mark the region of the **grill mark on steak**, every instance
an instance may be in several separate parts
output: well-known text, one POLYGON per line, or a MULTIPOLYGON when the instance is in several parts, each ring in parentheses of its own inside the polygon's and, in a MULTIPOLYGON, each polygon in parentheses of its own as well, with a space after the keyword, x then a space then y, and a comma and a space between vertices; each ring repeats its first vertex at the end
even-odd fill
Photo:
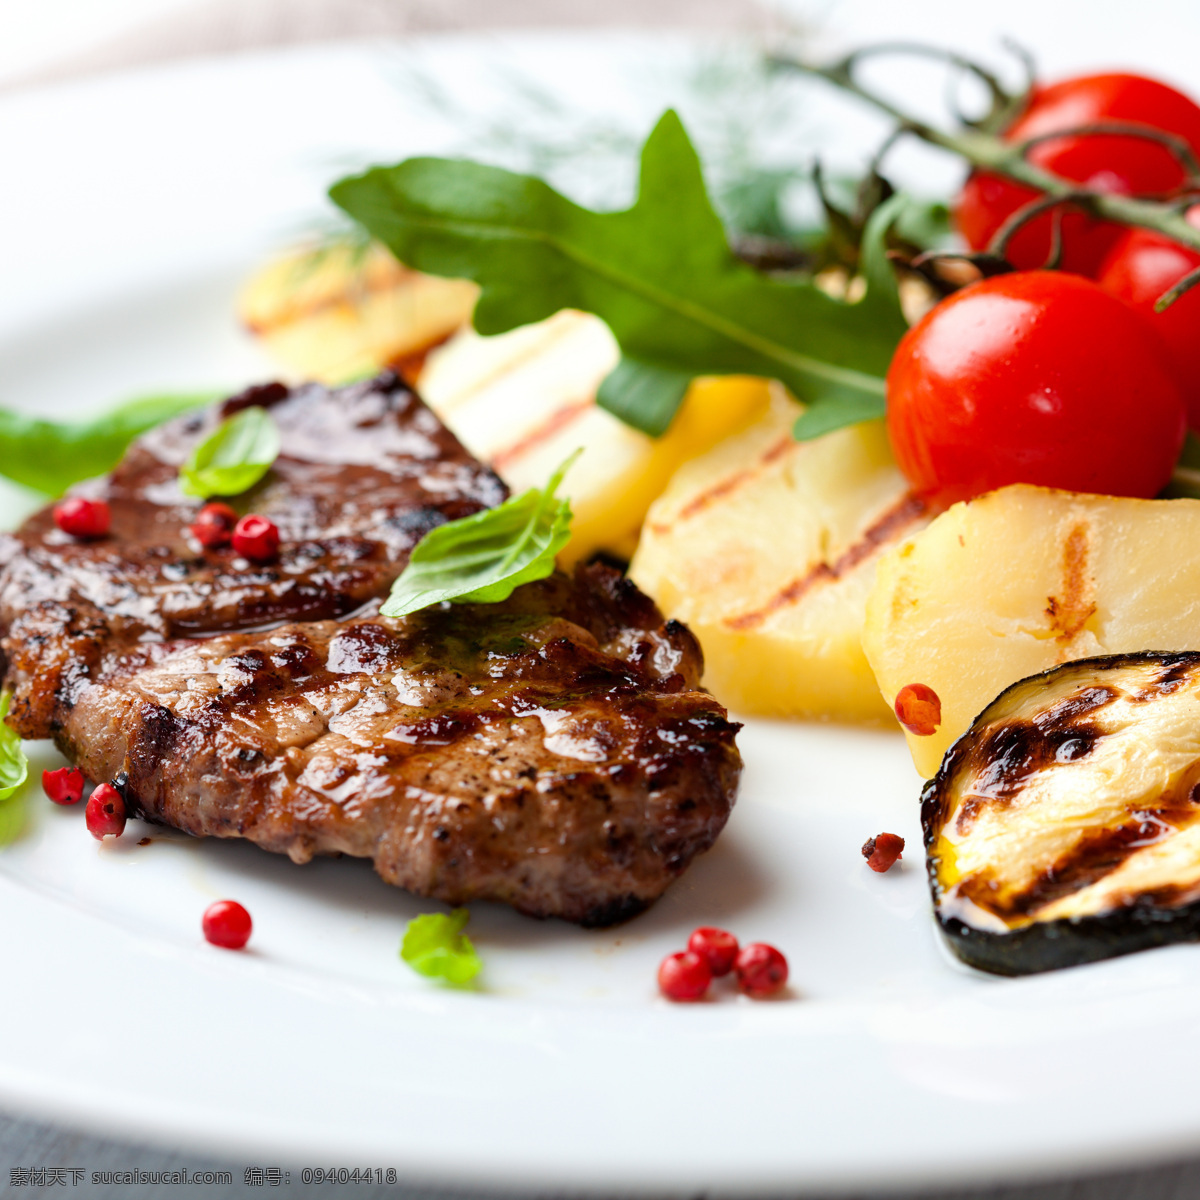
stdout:
POLYGON ((731 810, 740 770, 733 723, 699 684, 703 664, 696 639, 617 572, 599 563, 522 587, 503 605, 441 606, 396 621, 378 616, 378 603, 426 529, 501 500, 504 485, 465 451, 394 375, 344 389, 258 389, 229 401, 217 412, 176 421, 137 443, 111 477, 86 486, 113 507, 113 537, 98 543, 75 543, 58 535, 46 510, 3 542, 0 605, 14 725, 25 736, 51 736, 93 781, 120 778, 129 811, 201 836, 242 836, 298 862, 337 852, 369 858, 386 881, 453 904, 490 897, 527 912, 596 926, 627 918, 650 904, 720 832, 731 810), (255 402, 273 408, 285 451, 266 480, 237 502, 278 522, 285 541, 279 562, 263 569, 238 562, 230 551, 200 552, 184 534, 198 504, 180 497, 174 482, 179 463, 221 416, 255 402))

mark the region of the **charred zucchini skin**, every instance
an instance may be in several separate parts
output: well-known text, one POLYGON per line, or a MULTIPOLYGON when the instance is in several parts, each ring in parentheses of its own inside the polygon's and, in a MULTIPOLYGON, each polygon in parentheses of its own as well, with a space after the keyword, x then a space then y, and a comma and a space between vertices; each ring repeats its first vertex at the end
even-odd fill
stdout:
POLYGON ((933 852, 943 825, 943 796, 950 774, 957 768, 968 740, 1012 692, 1040 679, 1049 679, 1067 670, 1088 666, 1100 672, 1138 663, 1165 663, 1178 667, 1200 667, 1200 652, 1142 652, 1070 661, 1015 683, 1006 689, 977 716, 968 729, 947 751, 938 773, 924 785, 921 795, 921 812, 929 881, 935 917, 950 951, 966 965, 997 975, 1016 977, 1087 964, 1167 945, 1200 941, 1200 902, 1171 907, 1158 904, 1147 898, 1108 912, 1076 918, 1039 921, 1005 933, 980 929, 942 911, 943 887, 939 876, 940 858, 933 852))
POLYGON ((994 974, 1014 977, 1081 965, 1171 944, 1200 940, 1200 904, 1170 911, 1148 905, 1133 907, 1098 917, 1042 922, 1005 934, 976 930, 959 919, 938 916, 939 926, 953 954, 967 965, 994 974))

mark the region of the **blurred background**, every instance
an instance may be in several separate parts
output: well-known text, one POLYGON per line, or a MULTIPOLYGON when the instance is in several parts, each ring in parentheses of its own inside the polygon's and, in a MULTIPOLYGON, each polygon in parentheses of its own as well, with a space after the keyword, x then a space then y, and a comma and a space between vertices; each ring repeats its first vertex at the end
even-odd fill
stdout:
POLYGON ((606 0, 602 5, 576 0, 5 0, 0 5, 0 89, 8 90, 120 67, 146 65, 171 59, 338 38, 399 36, 444 31, 592 26, 729 30, 766 33, 786 25, 799 27, 811 36, 836 42, 897 37, 934 40, 974 51, 993 49, 1003 36, 1016 37, 1035 52, 1044 69, 1052 74, 1080 67, 1150 66, 1177 84, 1196 74, 1197 5, 1186 0, 1151 0, 1135 6, 1123 0, 1010 0, 1003 4, 969 4, 956 0, 913 0, 901 5, 888 0, 606 0))

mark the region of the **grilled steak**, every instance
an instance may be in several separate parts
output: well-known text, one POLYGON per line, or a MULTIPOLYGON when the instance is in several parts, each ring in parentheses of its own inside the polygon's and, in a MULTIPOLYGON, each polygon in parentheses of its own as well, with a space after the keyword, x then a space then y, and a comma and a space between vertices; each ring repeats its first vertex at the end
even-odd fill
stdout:
POLYGON ((76 542, 56 531, 49 510, 36 515, 1 547, 0 616, 13 723, 24 737, 51 736, 93 781, 114 780, 132 811, 197 835, 243 836, 299 862, 330 852, 369 857, 386 881, 448 902, 496 898, 529 913, 596 925, 622 919, 644 908, 717 836, 729 815, 740 770, 733 723, 698 683, 703 663, 695 639, 617 572, 598 564, 522 587, 503 605, 442 606, 399 620, 381 618, 377 607, 417 540, 431 527, 500 501, 504 485, 467 453, 396 376, 331 392, 319 387, 254 389, 205 416, 179 419, 138 442, 110 478, 87 486, 112 508, 113 533, 101 542, 76 542), (204 551, 186 533, 198 505, 177 492, 177 466, 222 416, 251 402, 270 405, 281 428, 284 451, 265 481, 238 502, 278 523, 284 543, 277 564, 251 567, 228 550, 204 551))

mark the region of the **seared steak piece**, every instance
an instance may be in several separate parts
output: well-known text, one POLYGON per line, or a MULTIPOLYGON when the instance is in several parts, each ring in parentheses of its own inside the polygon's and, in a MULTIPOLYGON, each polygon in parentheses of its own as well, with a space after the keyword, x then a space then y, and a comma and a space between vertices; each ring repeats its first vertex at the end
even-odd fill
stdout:
POLYGON ((240 505, 276 519, 285 540, 279 563, 267 569, 240 563, 230 550, 202 552, 183 533, 197 506, 181 499, 173 481, 177 465, 216 417, 172 424, 137 444, 111 478, 95 487, 113 506, 113 536, 99 543, 76 543, 59 535, 44 512, 8 540, 0 584, 0 615, 14 723, 25 737, 51 735, 92 780, 113 780, 134 812, 200 836, 242 836, 302 863, 318 853, 370 857, 386 881, 450 903, 496 898, 531 914, 599 925, 629 917, 653 901, 720 832, 732 807, 741 765, 726 712, 699 687, 700 649, 687 628, 669 620, 628 579, 600 564, 524 586, 502 605, 441 606, 395 621, 378 616, 378 603, 426 528, 500 500, 504 486, 475 462, 393 376, 336 393, 314 388, 269 393, 288 457, 240 505))
POLYGON ((502 605, 460 606, 395 620, 371 616, 143 647, 123 656, 79 692, 58 740, 91 779, 118 779, 135 812, 198 835, 243 836, 302 863, 320 852, 370 857, 389 883, 455 904, 483 897, 505 901, 524 912, 600 926, 633 915, 655 899, 699 851, 709 848, 726 821, 740 769, 733 727, 711 696, 695 690, 701 663, 696 641, 682 625, 664 622, 647 598, 611 568, 598 565, 527 586, 502 605))
POLYGON ((311 384, 291 390, 278 383, 254 388, 207 411, 173 420, 137 441, 111 475, 75 489, 76 493, 107 500, 112 516, 112 536, 93 542, 77 542, 55 528, 51 506, 32 517, 15 535, 0 535, 0 625, 21 664, 7 681, 16 687, 10 720, 25 739, 53 735, 57 705, 71 702, 71 680, 84 679, 114 643, 131 643, 260 626, 273 622, 341 617, 386 594, 417 541, 432 527, 500 503, 508 492, 496 475, 475 460, 397 376, 388 372, 373 380, 334 390, 311 384), (266 516, 279 527, 282 543, 277 563, 250 565, 227 548, 206 550, 188 533, 202 502, 184 496, 177 487, 178 469, 196 443, 209 435, 220 421, 251 404, 269 408, 281 430, 282 452, 262 483, 232 501, 237 509, 266 516))

